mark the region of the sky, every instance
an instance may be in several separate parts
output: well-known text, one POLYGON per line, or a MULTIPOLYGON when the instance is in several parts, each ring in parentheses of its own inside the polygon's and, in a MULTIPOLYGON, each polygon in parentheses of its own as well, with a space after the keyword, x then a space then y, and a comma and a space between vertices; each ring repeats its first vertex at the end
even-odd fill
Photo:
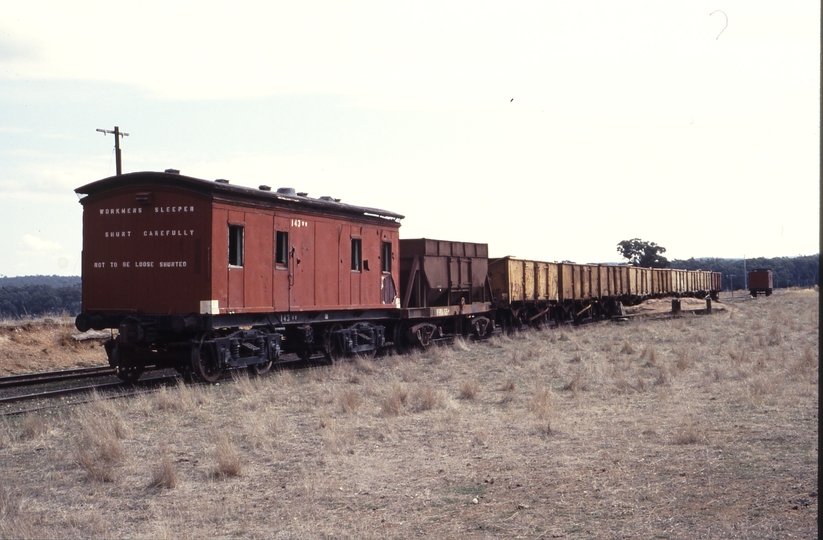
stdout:
POLYGON ((114 137, 95 130, 120 128, 123 172, 176 168, 186 175, 207 179, 226 178, 239 185, 285 187, 403 214, 401 236, 488 243, 491 257, 510 255, 545 261, 618 262, 617 242, 637 237, 666 247, 667 258, 796 256, 819 253, 820 149, 820 3, 807 1, 647 1, 417 2, 151 1, 136 2, 27 0, 0 4, 0 264, 0 276, 81 274, 82 212, 74 188, 115 174, 114 137))

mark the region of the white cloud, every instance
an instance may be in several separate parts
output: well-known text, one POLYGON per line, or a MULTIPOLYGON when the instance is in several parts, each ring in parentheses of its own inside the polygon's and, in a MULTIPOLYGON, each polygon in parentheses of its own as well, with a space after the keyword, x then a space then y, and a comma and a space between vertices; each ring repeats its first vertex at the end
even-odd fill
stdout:
POLYGON ((25 57, 14 55, 1 62, 12 77, 99 80, 145 86, 160 96, 177 99, 234 98, 297 93, 335 93, 351 96, 371 106, 399 103, 450 107, 489 104, 518 95, 518 100, 542 102, 579 96, 579 87, 589 88, 594 96, 635 99, 656 89, 688 96, 704 83, 694 75, 714 69, 716 81, 735 80, 744 88, 753 67, 757 74, 764 55, 791 59, 815 46, 802 38, 809 23, 817 30, 817 18, 796 15, 775 25, 773 3, 748 3, 729 6, 730 28, 717 41, 718 19, 709 17, 708 3, 683 4, 586 2, 566 5, 533 3, 505 5, 495 2, 473 2, 470 8, 459 2, 417 2, 411 5, 373 1, 345 2, 190 2, 182 0, 160 0, 112 5, 108 1, 8 2, 0 11, 0 25, 19 48, 39 52, 25 57), (759 19, 769 19, 768 33, 764 33, 759 19))
POLYGON ((0 259, 0 274, 9 275, 79 275, 80 254, 79 248, 71 247, 67 249, 59 242, 28 233, 20 236, 16 245, 0 242, 0 249, 5 249, 9 256, 0 259))
POLYGON ((31 234, 24 234, 18 243, 17 247, 19 251, 26 252, 53 252, 62 250, 62 246, 58 243, 43 239, 31 234))

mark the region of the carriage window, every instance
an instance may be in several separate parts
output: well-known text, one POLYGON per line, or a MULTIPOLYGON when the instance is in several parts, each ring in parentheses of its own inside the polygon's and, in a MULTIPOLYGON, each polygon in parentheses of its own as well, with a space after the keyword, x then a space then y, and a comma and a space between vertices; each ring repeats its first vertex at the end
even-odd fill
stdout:
POLYGON ((276 257, 275 261, 278 266, 288 267, 288 232, 280 231, 276 231, 276 257))
POLYGON ((229 256, 228 260, 229 266, 242 267, 244 262, 243 258, 244 226, 230 225, 229 228, 229 256))
POLYGON ((382 256, 381 260, 382 262, 382 273, 391 273, 391 243, 384 242, 382 245, 382 256))
POLYGON ((357 238, 352 238, 351 251, 351 271, 361 271, 362 264, 362 248, 361 239, 357 238))

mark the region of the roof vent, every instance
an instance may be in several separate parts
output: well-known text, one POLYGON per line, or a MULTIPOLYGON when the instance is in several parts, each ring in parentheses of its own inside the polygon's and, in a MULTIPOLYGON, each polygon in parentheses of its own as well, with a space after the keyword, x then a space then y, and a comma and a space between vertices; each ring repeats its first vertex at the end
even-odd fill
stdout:
POLYGON ((173 174, 178 175, 180 174, 180 170, 171 168, 169 168, 164 170, 164 172, 168 174, 173 174))
POLYGON ((295 195, 296 193, 294 188, 285 187, 283 188, 278 188, 277 191, 278 194, 287 195, 295 195))
POLYGON ((271 187, 267 185, 260 185, 259 188, 259 190, 266 191, 271 191, 271 187))
POLYGON ((228 184, 230 183, 229 180, 225 179, 216 179, 215 182, 217 183, 224 184, 228 184))
POLYGON ((341 199, 337 198, 334 198, 330 196, 321 196, 319 199, 324 201, 340 203, 341 199))
POLYGON ((297 195, 303 197, 307 197, 308 195, 308 193, 306 192, 298 192, 297 195))

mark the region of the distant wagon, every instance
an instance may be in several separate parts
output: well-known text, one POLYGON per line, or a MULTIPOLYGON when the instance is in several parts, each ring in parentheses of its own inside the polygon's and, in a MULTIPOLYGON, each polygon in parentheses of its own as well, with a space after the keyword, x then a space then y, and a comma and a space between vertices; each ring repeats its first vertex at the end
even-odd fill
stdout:
POLYGON ((771 269, 756 269, 748 272, 748 283, 751 296, 756 298, 759 293, 762 293, 769 297, 772 293, 773 287, 773 275, 771 269))

